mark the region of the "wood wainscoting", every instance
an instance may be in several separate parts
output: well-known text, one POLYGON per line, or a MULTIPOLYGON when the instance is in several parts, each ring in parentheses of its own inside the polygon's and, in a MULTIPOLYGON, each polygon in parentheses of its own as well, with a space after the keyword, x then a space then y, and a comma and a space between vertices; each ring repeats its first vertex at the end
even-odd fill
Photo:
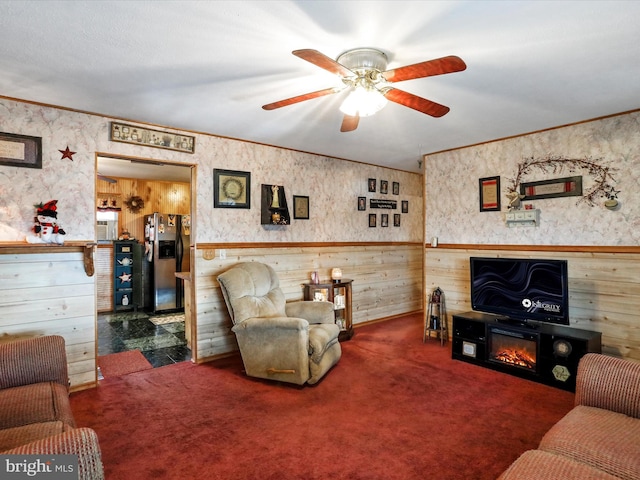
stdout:
POLYGON ((288 244, 198 244, 195 254, 195 302, 197 325, 196 340, 193 344, 194 358, 199 362, 236 351, 237 347, 235 337, 231 330, 231 321, 215 276, 239 262, 256 261, 271 265, 276 270, 287 301, 303 300, 303 283, 310 281, 311 271, 318 271, 321 280, 330 279, 330 270, 335 267, 342 268, 343 278, 353 279, 353 295, 352 308, 354 325, 422 310, 422 260, 423 248, 421 243, 386 242, 382 243, 342 244, 310 243, 288 244))
POLYGON ((51 245, 0 245, 0 334, 21 337, 48 335, 59 335, 65 338, 70 381, 72 390, 93 386, 97 383, 96 360, 96 330, 95 275, 91 276, 85 269, 84 261, 86 244, 68 244, 63 246, 51 245))
POLYGON ((470 290, 469 256, 564 259, 568 260, 570 321, 572 327, 601 332, 603 353, 640 362, 640 247, 603 247, 519 246, 440 245, 436 248, 425 246, 425 294, 430 294, 438 285, 445 293, 448 319, 450 323, 452 315, 471 310, 470 290))
POLYGON ((113 280, 113 264, 114 260, 113 247, 113 242, 106 244, 98 244, 95 256, 96 275, 97 303, 97 309, 98 313, 113 311, 114 307, 113 296, 114 285, 113 280))

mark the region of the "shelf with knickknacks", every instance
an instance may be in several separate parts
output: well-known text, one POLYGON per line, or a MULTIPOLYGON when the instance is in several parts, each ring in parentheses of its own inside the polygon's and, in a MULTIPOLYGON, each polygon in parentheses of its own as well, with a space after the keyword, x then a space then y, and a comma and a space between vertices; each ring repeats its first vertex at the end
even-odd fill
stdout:
POLYGON ((284 186, 276 185, 271 185, 261 184, 261 225, 290 225, 290 216, 286 198, 284 186))
POLYGON ((444 293, 438 286, 429 296, 428 309, 424 324, 423 343, 426 342, 427 338, 431 339, 431 333, 433 332, 436 339, 440 338, 441 346, 448 340, 448 332, 446 310, 444 293))
POLYGON ((352 322, 352 279, 343 279, 341 268, 333 268, 331 272, 331 282, 321 282, 317 271, 313 271, 311 275, 311 283, 304 283, 304 299, 308 301, 327 301, 333 303, 335 319, 335 324, 340 328, 339 341, 347 341, 351 339, 354 334, 352 322))
POLYGON ((506 195, 509 200, 508 211, 505 215, 505 222, 508 227, 536 227, 540 225, 540 210, 531 208, 533 205, 528 205, 523 209, 521 209, 521 202, 525 197, 525 195, 514 192, 510 192, 506 195))

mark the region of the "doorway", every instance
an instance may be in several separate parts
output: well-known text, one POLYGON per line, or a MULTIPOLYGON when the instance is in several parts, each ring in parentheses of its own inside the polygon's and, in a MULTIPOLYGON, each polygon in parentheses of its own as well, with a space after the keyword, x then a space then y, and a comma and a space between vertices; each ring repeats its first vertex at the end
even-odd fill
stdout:
MULTIPOLYGON (((156 212, 166 212, 166 219, 162 216, 162 229, 170 230, 169 224, 186 239, 180 271, 191 272, 192 232, 190 219, 193 211, 194 197, 192 189, 195 166, 162 162, 154 159, 127 158, 98 154, 96 158, 96 230, 98 241, 96 260, 96 287, 98 363, 103 356, 138 350, 154 368, 192 359, 194 352, 190 349, 193 331, 190 320, 185 315, 182 300, 172 309, 155 310, 153 302, 153 243, 149 237, 148 219, 156 212), (106 226, 99 218, 98 212, 113 214, 106 226)), ((183 296, 181 280, 176 278, 177 290, 183 296)))

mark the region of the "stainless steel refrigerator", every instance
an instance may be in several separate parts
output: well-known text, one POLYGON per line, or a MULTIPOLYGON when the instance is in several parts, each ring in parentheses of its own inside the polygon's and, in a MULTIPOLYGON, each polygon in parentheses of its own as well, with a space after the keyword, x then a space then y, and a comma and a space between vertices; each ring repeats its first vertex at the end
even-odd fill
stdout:
POLYGON ((145 259, 151 265, 147 289, 149 293, 145 308, 154 312, 171 311, 184 311, 184 295, 183 280, 177 278, 174 273, 189 270, 188 261, 190 241, 189 217, 175 214, 156 213, 145 216, 145 259))

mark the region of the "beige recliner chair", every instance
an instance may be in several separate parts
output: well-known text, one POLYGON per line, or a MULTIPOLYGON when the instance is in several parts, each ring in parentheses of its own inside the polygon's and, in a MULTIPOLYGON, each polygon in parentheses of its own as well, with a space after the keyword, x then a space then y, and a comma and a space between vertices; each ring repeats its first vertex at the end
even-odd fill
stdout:
POLYGON ((256 262, 245 262, 236 265, 217 277, 234 326, 232 330, 236 336, 246 373, 250 376, 299 384, 313 384, 319 381, 329 369, 337 363, 341 356, 341 347, 338 341, 339 328, 335 323, 333 304, 329 302, 301 301, 287 303, 280 287, 277 275, 270 266, 256 262))

